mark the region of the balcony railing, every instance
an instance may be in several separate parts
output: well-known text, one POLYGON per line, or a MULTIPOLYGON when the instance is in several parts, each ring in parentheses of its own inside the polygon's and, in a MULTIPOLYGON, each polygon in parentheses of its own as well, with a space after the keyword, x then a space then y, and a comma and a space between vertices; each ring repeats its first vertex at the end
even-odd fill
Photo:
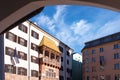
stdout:
POLYGON ((41 80, 60 80, 57 78, 53 78, 45 77, 41 77, 41 80))
POLYGON ((45 57, 44 58, 40 58, 40 63, 44 63, 54 66, 60 67, 61 65, 61 63, 54 59, 50 59, 45 57))

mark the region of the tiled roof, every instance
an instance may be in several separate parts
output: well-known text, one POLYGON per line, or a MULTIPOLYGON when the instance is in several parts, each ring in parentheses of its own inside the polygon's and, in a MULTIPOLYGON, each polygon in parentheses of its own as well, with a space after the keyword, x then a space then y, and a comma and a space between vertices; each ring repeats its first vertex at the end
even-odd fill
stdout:
POLYGON ((58 46, 51 40, 48 38, 44 36, 43 37, 43 38, 40 44, 40 46, 44 46, 43 45, 48 47, 60 53, 61 53, 59 50, 58 46))

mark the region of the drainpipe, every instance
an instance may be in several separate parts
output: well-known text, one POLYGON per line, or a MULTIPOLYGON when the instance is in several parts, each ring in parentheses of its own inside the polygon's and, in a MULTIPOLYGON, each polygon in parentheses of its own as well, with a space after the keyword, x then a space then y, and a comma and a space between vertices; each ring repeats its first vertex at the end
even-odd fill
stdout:
POLYGON ((30 32, 31 25, 31 21, 29 24, 29 28, 28 31, 29 29, 28 33, 29 31, 28 36, 28 80, 30 80, 30 61, 31 63, 30 58, 31 60, 30 53, 30 46, 31 46, 30 41, 30 37, 31 35, 30 34, 31 30, 30 32))

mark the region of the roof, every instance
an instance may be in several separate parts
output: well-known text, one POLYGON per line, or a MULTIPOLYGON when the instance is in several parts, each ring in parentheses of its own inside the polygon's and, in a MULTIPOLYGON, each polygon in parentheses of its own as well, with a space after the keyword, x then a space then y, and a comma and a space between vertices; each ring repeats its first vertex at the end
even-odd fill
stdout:
POLYGON ((85 43, 85 47, 81 50, 81 53, 84 49, 89 48, 100 45, 111 42, 120 40, 120 32, 119 32, 106 36, 102 37, 95 40, 90 41, 85 43))
POLYGON ((40 46, 44 46, 43 45, 48 47, 60 53, 61 53, 59 50, 58 46, 51 40, 48 38, 44 36, 43 37, 43 38, 40 44, 40 46))

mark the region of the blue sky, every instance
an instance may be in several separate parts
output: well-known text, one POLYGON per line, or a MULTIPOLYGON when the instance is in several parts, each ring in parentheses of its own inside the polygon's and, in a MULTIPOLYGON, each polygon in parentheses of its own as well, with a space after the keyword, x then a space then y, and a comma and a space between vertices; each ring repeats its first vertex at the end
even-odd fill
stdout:
POLYGON ((45 7, 43 11, 39 14, 30 19, 31 21, 36 23, 43 29, 57 38, 68 45, 69 46, 74 49, 75 52, 79 52, 80 53, 82 48, 84 47, 84 43, 98 38, 112 34, 118 32, 120 32, 120 14, 119 12, 115 12, 110 10, 105 10, 107 9, 92 7, 88 6, 84 6, 66 5, 56 5, 54 6, 49 6, 45 7))

